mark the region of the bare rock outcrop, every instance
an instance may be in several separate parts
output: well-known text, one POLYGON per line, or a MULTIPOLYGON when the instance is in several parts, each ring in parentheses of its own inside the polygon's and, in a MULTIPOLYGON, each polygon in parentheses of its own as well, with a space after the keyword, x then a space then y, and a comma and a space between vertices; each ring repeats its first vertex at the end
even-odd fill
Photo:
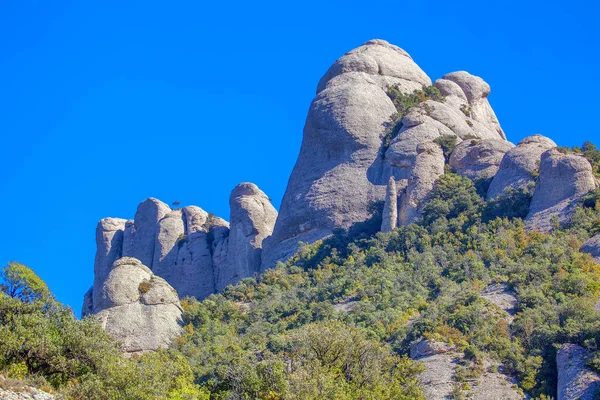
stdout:
MULTIPOLYGON (((460 386, 455 377, 456 370, 460 363, 465 363, 464 355, 445 343, 429 340, 421 340, 411 344, 410 351, 411 358, 416 360, 423 364, 424 370, 418 377, 427 400, 443 400, 456 397, 452 396, 460 386)), ((523 397, 516 388, 515 381, 511 378, 499 372, 494 372, 489 368, 493 364, 489 361, 484 361, 485 370, 482 375, 469 383, 469 389, 461 390, 466 398, 480 400, 521 400, 523 397)))
POLYGON ((547 232, 553 229, 553 217, 558 218, 558 223, 563 224, 569 222, 581 197, 595 189, 598 185, 590 163, 583 156, 576 154, 563 154, 554 148, 543 153, 541 160, 539 177, 535 189, 526 223, 528 228, 547 232))
POLYGON ((261 261, 262 243, 265 238, 271 235, 278 214, 267 195, 254 184, 250 183, 241 183, 235 187, 230 196, 230 228, 227 255, 227 269, 217 276, 217 290, 219 291, 229 284, 234 284, 243 278, 250 277, 257 273, 261 272, 261 261))
POLYGON ((430 142, 419 145, 417 149, 417 156, 409 178, 405 193, 402 197, 399 214, 399 225, 404 226, 414 222, 421 216, 421 209, 422 203, 430 193, 439 177, 444 174, 445 159, 441 147, 434 143, 430 142))
POLYGON ((387 93, 387 86, 398 85, 406 94, 432 82, 405 51, 382 40, 372 40, 346 54, 335 62, 320 81, 305 124, 303 141, 299 156, 289 181, 272 237, 265 241, 263 255, 263 268, 270 268, 278 260, 291 256, 298 248, 298 241, 311 243, 328 235, 337 227, 346 228, 370 218, 368 205, 374 201, 384 201, 387 181, 393 173, 381 158, 382 139, 391 116, 396 110, 387 93))
POLYGON ((487 195, 487 200, 494 199, 509 189, 515 189, 526 188, 529 183, 535 180, 534 174, 538 171, 542 154, 546 151, 556 147, 556 143, 550 139, 538 134, 523 139, 518 145, 507 152, 502 160, 499 169, 490 185, 487 195))
POLYGON ((450 158, 449 163, 450 167, 454 169, 456 173, 472 180, 493 178, 498 170, 503 158, 508 151, 514 147, 512 143, 502 140, 489 139, 483 140, 472 139, 466 140, 457 145, 450 158))
POLYGON ((139 204, 134 221, 112 218, 103 219, 98 226, 94 286, 84 297, 82 312, 84 316, 106 308, 102 301, 102 289, 112 265, 117 259, 135 254, 148 260, 146 265, 154 274, 166 280, 182 297, 191 296, 201 299, 221 290, 228 285, 261 271, 262 241, 272 233, 277 214, 268 197, 254 184, 242 183, 233 190, 231 197, 231 216, 232 224, 195 206, 172 210, 164 203, 152 197, 139 204))
POLYGON ((589 351, 575 344, 564 344, 557 352, 557 365, 558 375, 557 400, 595 400, 600 390, 600 375, 586 367, 585 364, 590 355, 589 351))
MULTIPOLYGON (((112 266, 114 262, 122 256, 123 239, 126 220, 117 218, 105 218, 99 221, 96 230, 96 252, 94 266, 94 282, 91 296, 93 305, 99 300, 101 286, 107 278, 112 266)), ((87 307, 89 310, 90 306, 88 303, 87 307)))
POLYGON ((444 98, 444 102, 429 100, 411 109, 402 120, 402 127, 385 154, 386 162, 390 164, 396 178, 407 178, 416 159, 418 145, 433 141, 443 136, 455 136, 459 142, 473 138, 505 141, 506 138, 487 99, 490 92, 490 86, 482 79, 463 71, 446 74, 442 79, 437 80, 434 85, 439 89, 444 98))
POLYGON ((169 345, 173 339, 181 333, 182 325, 182 311, 176 291, 163 279, 155 275, 137 259, 129 257, 124 257, 114 263, 107 279, 103 284, 100 304, 96 305, 99 309, 96 315, 105 330, 119 342, 123 351, 128 353, 149 351, 153 351, 169 345))
POLYGON ((584 243, 581 249, 582 252, 590 254, 594 259, 596 262, 600 264, 600 233, 584 243))
POLYGON ((167 214, 171 211, 170 207, 161 201, 154 198, 148 198, 141 203, 138 207, 133 221, 128 222, 124 233, 123 256, 138 258, 144 265, 151 267, 155 253, 154 249, 156 237, 157 223, 167 214))
POLYGON ((389 232, 397 227, 398 219, 398 207, 397 202, 398 194, 394 177, 390 177, 387 187, 385 200, 382 218, 381 232, 389 232))

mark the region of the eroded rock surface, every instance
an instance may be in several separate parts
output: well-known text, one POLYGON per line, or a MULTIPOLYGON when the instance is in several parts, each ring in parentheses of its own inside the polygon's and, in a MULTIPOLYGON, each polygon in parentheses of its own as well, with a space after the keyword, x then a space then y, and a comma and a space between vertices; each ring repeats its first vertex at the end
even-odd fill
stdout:
POLYGON ((394 177, 390 177, 387 187, 385 200, 382 218, 381 232, 388 232, 396 228, 398 223, 398 207, 397 202, 398 194, 394 177))
POLYGON ((508 151, 514 147, 512 143, 502 140, 489 139, 483 140, 471 139, 464 141, 457 145, 450 158, 449 163, 451 168, 455 170, 457 174, 473 180, 493 178, 498 170, 503 158, 508 151))
POLYGON ((289 181, 272 237, 265 242, 263 257, 264 269, 273 266, 276 261, 291 256, 298 248, 298 241, 310 243, 328 236, 335 227, 347 228, 370 217, 368 209, 372 201, 384 201, 387 181, 394 174, 381 158, 382 139, 391 116, 396 110, 387 93, 387 87, 397 84, 406 94, 432 82, 405 51, 382 40, 372 40, 346 54, 335 62, 320 81, 305 124, 303 141, 299 156, 289 181))
POLYGON ((417 149, 417 156, 409 178, 405 193, 402 197, 399 214, 399 225, 404 226, 417 221, 421 215, 421 206, 433 188, 436 182, 444 173, 445 158, 441 147, 434 143, 430 142, 419 145, 417 149))
POLYGON ((564 154, 555 149, 551 149, 542 154, 539 176, 532 200, 529 213, 526 219, 528 228, 547 232, 553 229, 553 218, 557 218, 560 224, 569 223, 580 198, 597 187, 597 182, 590 164, 583 156, 576 154, 564 154))
POLYGON ((600 388, 600 375, 587 368, 585 364, 591 353, 580 346, 572 344, 564 344, 557 352, 558 385, 557 388, 557 400, 594 400, 599 392, 600 388))
POLYGON ((243 278, 250 277, 257 273, 261 272, 261 263, 262 243, 265 238, 271 235, 278 215, 267 195, 252 183, 242 183, 235 187, 230 196, 230 218, 231 224, 228 242, 227 261, 227 268, 224 273, 219 275, 217 281, 217 290, 219 291, 229 284, 234 284, 243 278))
POLYGON ((99 221, 96 230, 96 247, 97 247, 94 265, 94 282, 93 287, 97 289, 95 292, 92 288, 92 304, 99 300, 100 290, 110 271, 113 263, 122 256, 123 238, 126 220, 117 218, 105 218, 99 221))
POLYGON ((153 351, 169 345, 173 339, 181 333, 182 325, 182 311, 176 291, 163 279, 153 274, 151 270, 135 258, 124 257, 114 263, 107 279, 103 284, 100 303, 96 306, 99 310, 96 314, 105 330, 119 342, 123 351, 129 353, 136 352, 153 351))
POLYGON ((541 135, 533 135, 524 139, 515 147, 511 149, 506 153, 490 186, 487 195, 488 200, 495 198, 509 189, 517 190, 521 188, 526 188, 530 182, 535 181, 534 173, 538 172, 542 154, 548 150, 556 147, 556 144, 552 140, 541 135))

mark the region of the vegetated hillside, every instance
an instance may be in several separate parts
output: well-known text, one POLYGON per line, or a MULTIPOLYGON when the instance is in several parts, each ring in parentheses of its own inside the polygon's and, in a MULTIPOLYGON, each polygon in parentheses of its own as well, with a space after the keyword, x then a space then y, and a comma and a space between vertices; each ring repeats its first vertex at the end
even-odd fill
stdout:
MULTIPOLYGON (((424 220, 383 234, 379 231, 381 204, 373 204, 373 218, 314 245, 306 246, 288 262, 199 302, 191 297, 183 301, 185 323, 183 336, 176 339, 171 349, 125 359, 92 317, 77 321, 69 310, 56 303, 45 287, 27 272, 12 265, 5 269, 3 293, 0 297, 0 366, 6 376, 28 378, 37 385, 50 386, 72 398, 109 399, 195 398, 228 399, 423 399, 417 378, 422 366, 408 357, 410 342, 425 337, 453 345, 468 358, 458 369, 455 380, 468 380, 483 374, 483 359, 499 361, 503 372, 518 378, 520 388, 534 397, 556 396, 556 347, 563 343, 575 343, 594 350, 600 342, 600 314, 594 311, 600 289, 600 268, 588 254, 580 253, 581 244, 600 230, 600 194, 592 191, 582 202, 570 225, 546 234, 525 230, 523 220, 531 195, 525 190, 509 192, 494 202, 485 202, 477 192, 486 182, 474 183, 448 171, 436 184, 424 207, 424 220), (517 299, 515 319, 480 295, 492 283, 506 283, 517 299)), ((590 367, 600 370, 600 351, 589 360, 590 367)), ((598 152, 587 143, 583 151, 591 161, 598 152)), ((464 395, 464 386, 457 386, 456 399, 464 395)))

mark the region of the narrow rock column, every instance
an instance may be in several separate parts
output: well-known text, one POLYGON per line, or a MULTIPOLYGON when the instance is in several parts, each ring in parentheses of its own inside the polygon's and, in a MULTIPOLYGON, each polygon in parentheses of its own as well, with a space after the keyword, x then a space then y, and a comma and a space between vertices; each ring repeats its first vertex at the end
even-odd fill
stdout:
POLYGON ((382 224, 381 229, 382 232, 388 232, 396 228, 398 220, 397 205, 397 195, 398 195, 395 181, 394 177, 390 177, 387 186, 385 202, 383 212, 382 224))

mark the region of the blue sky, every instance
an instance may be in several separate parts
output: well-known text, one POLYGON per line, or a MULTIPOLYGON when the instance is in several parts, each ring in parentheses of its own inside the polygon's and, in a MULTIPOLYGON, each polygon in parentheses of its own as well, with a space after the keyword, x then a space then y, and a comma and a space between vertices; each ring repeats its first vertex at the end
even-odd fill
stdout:
POLYGON ((593 1, 416 1, 342 2, 304 1, 289 5, 284 2, 199 2, 112 1, 96 2, 0 0, 0 209, 4 210, 0 232, 0 264, 15 259, 32 267, 49 285, 58 298, 79 312, 82 296, 93 280, 94 234, 97 221, 106 216, 132 218, 138 203, 149 196, 184 205, 194 204, 228 219, 228 196, 237 182, 254 181, 272 198, 278 207, 299 150, 305 116, 319 79, 337 57, 373 38, 382 38, 405 49, 433 80, 458 69, 482 76, 493 87, 490 100, 510 141, 516 142, 533 133, 543 133, 562 145, 579 145, 585 140, 600 142, 597 120, 600 107, 598 6, 593 1))

